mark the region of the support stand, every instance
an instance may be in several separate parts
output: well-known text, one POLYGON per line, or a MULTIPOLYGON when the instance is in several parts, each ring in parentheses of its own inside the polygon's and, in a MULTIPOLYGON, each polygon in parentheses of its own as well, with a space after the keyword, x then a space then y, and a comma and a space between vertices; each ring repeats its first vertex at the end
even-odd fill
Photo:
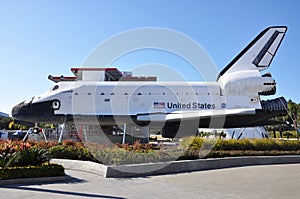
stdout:
POLYGON ((125 144, 126 138, 126 123, 124 123, 123 135, 122 144, 125 144))
POLYGON ((62 141, 63 134, 65 130, 66 122, 67 117, 65 115, 64 122, 62 125, 61 131, 60 134, 58 141, 58 143, 61 143, 62 141))

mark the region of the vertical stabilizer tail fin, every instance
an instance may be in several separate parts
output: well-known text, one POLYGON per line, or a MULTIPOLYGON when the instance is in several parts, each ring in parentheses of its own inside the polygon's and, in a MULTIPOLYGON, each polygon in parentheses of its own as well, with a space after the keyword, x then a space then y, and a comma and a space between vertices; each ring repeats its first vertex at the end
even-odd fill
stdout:
POLYGON ((218 79, 226 73, 228 73, 246 70, 257 70, 261 71, 269 67, 284 37, 287 30, 287 26, 273 26, 265 29, 244 49, 222 70, 218 76, 218 79))

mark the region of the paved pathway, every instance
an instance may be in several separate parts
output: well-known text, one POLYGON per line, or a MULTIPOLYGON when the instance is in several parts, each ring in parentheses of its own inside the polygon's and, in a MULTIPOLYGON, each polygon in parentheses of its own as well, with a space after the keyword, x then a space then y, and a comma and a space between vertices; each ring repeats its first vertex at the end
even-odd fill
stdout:
POLYGON ((20 198, 24 199, 69 198, 173 198, 207 198, 209 199, 216 198, 282 198, 287 199, 300 197, 300 164, 291 164, 289 165, 255 166, 238 168, 233 168, 189 173, 172 175, 156 176, 141 178, 107 179, 90 173, 68 170, 67 174, 73 178, 69 182, 23 185, 0 186, 0 199, 7 199, 20 198))

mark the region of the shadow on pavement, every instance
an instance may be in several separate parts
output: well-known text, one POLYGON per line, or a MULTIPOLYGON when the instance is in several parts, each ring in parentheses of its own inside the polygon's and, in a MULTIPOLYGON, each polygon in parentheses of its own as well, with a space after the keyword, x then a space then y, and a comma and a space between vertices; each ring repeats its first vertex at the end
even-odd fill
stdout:
POLYGON ((78 179, 79 178, 70 177, 69 180, 65 181, 51 182, 41 182, 33 183, 35 182, 23 184, 8 185, 4 185, 0 186, 0 188, 11 189, 21 190, 26 191, 36 192, 45 193, 49 193, 65 195, 82 197, 97 198, 106 198, 121 199, 125 199, 122 197, 113 196, 109 196, 98 194, 93 194, 77 192, 67 191, 57 190, 38 188, 30 187, 28 186, 35 185, 40 185, 59 184, 74 184, 87 182, 86 180, 78 179))
POLYGON ((74 196, 84 197, 95 198, 107 198, 120 199, 124 199, 126 198, 114 196, 109 196, 97 194, 82 193, 78 192, 65 191, 55 190, 46 189, 36 188, 29 187, 17 186, 8 186, 4 188, 15 189, 27 191, 38 192, 49 193, 65 195, 74 196))

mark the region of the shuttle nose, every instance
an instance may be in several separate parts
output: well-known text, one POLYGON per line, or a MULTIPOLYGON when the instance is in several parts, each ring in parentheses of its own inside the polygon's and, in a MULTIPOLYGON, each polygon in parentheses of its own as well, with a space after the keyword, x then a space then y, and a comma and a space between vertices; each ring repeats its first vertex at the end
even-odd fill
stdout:
POLYGON ((61 120, 64 121, 61 117, 57 116, 54 115, 54 110, 59 110, 60 106, 60 101, 56 100, 51 100, 42 102, 34 103, 32 101, 25 101, 13 107, 12 112, 12 117, 18 120, 35 123, 41 123, 39 122, 46 123, 48 122, 53 123, 61 123, 61 120))
POLYGON ((20 120, 24 120, 29 116, 32 114, 32 107, 31 103, 25 103, 25 101, 13 107, 12 112, 12 117, 13 117, 20 120))

